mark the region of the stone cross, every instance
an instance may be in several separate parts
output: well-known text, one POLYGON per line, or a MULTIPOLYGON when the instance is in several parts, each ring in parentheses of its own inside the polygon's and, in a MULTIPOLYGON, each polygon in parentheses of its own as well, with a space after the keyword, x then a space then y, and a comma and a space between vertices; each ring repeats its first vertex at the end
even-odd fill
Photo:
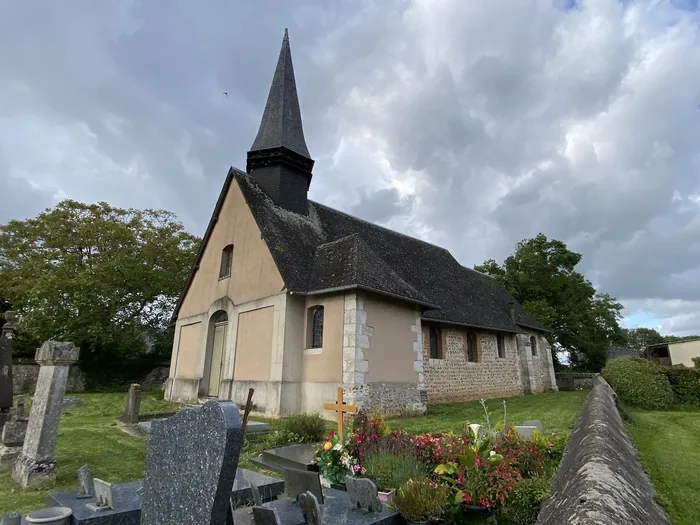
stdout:
POLYGON ((370 512, 382 512, 382 506, 378 496, 378 490, 376 485, 372 480, 365 478, 357 478, 350 476, 346 476, 345 480, 348 495, 352 506, 368 510, 370 512))
POLYGON ((70 365, 78 361, 80 349, 70 342, 46 341, 36 352, 35 360, 41 365, 35 392, 31 407, 28 425, 23 448, 15 463, 12 476, 15 481, 25 487, 54 479, 56 472, 56 464, 54 456, 55 443, 57 438, 59 421, 63 407, 63 401, 70 365))
POLYGON ((241 416, 236 406, 232 401, 212 400, 200 407, 186 409, 169 418, 152 422, 150 439, 148 443, 145 478, 143 484, 141 525, 189 524, 196 525, 225 525, 230 508, 230 497, 235 478, 242 441, 241 416))
POLYGON ((139 420, 140 405, 141 399, 141 389, 140 385, 135 383, 130 385, 127 396, 126 403, 125 412, 121 419, 122 422, 128 424, 138 424, 139 420))
POLYGON ((338 435, 341 442, 344 441, 343 426, 344 413, 356 413, 358 409, 356 406, 346 404, 343 400, 343 391, 342 387, 338 387, 337 392, 338 399, 336 403, 324 403, 324 409, 337 412, 338 435))
POLYGON ((14 336, 14 330, 12 323, 15 317, 14 312, 8 310, 5 314, 5 322, 0 333, 0 431, 5 423, 10 418, 10 410, 13 405, 13 388, 12 365, 12 343, 14 336))

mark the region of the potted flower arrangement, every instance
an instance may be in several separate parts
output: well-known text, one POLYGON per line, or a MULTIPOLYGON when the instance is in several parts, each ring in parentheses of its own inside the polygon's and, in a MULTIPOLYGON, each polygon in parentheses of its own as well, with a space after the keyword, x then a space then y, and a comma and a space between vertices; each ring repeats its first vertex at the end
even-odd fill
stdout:
POLYGON ((392 507, 403 516, 409 525, 423 525, 441 520, 445 514, 450 494, 450 486, 426 479, 409 480, 398 489, 393 498, 392 507))
POLYGON ((335 432, 331 432, 325 439, 317 453, 316 458, 316 462, 322 477, 332 486, 338 486, 343 484, 346 475, 354 475, 359 472, 362 473, 362 468, 358 466, 357 459, 352 456, 349 452, 343 441, 335 432))

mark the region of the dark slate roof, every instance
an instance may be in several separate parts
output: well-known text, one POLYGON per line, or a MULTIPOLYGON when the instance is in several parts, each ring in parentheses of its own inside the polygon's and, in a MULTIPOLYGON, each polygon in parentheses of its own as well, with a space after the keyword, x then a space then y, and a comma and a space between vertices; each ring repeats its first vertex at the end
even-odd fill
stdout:
POLYGON ((299 294, 311 294, 350 288, 364 289, 423 305, 425 319, 454 324, 513 332, 521 331, 521 327, 546 330, 539 322, 522 308, 505 289, 490 277, 463 266, 445 249, 364 221, 310 200, 308 217, 277 207, 246 173, 231 168, 227 182, 234 176, 271 252, 289 292, 299 294), (515 315, 515 324, 509 314, 512 305, 515 315))
POLYGON ((298 98, 287 30, 285 29, 284 37, 272 83, 258 133, 250 151, 257 151, 281 147, 285 147, 305 157, 310 158, 303 132, 301 114, 298 98))

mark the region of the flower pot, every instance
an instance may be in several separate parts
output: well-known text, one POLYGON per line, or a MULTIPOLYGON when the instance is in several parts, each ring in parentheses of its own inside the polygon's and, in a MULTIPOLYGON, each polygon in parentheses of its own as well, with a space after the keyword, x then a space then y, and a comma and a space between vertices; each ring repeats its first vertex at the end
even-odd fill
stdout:
POLYGON ((396 491, 396 489, 392 489, 386 492, 378 491, 378 498, 383 505, 391 505, 393 500, 393 497, 396 491))
POLYGON ((72 509, 65 507, 52 507, 38 510, 31 513, 26 516, 26 521, 28 524, 39 523, 46 525, 68 525, 72 514, 72 509))

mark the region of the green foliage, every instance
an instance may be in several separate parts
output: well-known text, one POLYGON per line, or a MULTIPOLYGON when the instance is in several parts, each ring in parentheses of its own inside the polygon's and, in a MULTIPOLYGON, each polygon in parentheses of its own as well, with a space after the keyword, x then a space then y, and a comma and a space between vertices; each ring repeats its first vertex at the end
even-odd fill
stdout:
POLYGON ((543 501, 548 497, 549 493, 550 478, 543 476, 536 476, 538 477, 525 478, 517 482, 513 490, 509 495, 499 512, 498 520, 498 524, 529 525, 535 523, 543 501))
POLYGON ((397 488, 403 485, 410 479, 422 479, 426 477, 422 464, 410 450, 398 450, 394 451, 369 451, 362 462, 362 466, 366 469, 364 476, 372 479, 377 485, 379 490, 386 491, 397 488))
POLYGON ((280 420, 280 429, 300 437, 303 443, 317 443, 321 441, 326 431, 326 421, 317 413, 311 414, 297 414, 280 420))
POLYGON ((684 404, 700 405, 700 370, 687 368, 673 368, 669 367, 664 369, 667 377, 672 389, 675 403, 684 404))
POLYGON ((407 521, 437 521, 443 518, 447 510, 450 488, 446 485, 436 483, 426 479, 420 480, 409 480, 399 488, 393 497, 392 505, 407 521))
POLYGON ((668 378, 662 369, 653 363, 645 359, 627 356, 610 360, 602 372, 603 376, 609 383, 623 402, 631 406, 652 409, 662 409, 672 404, 674 400, 673 393, 668 378))
POLYGON ((353 475, 358 470, 359 466, 356 458, 351 455, 345 443, 349 436, 345 436, 342 440, 335 432, 331 432, 319 449, 315 458, 321 475, 331 483, 343 483, 347 475, 353 475))
POLYGON ((506 258, 502 266, 492 259, 474 267, 479 271, 492 276, 508 290, 527 310, 553 332, 548 337, 553 351, 558 347, 569 352, 572 365, 583 370, 599 371, 604 365, 608 348, 625 340, 619 321, 623 307, 611 295, 598 293, 590 282, 575 269, 581 259, 581 255, 568 249, 563 242, 549 239, 542 233, 535 237, 518 243, 514 254, 506 258))
POLYGON ((132 355, 141 353, 160 338, 167 338, 167 327, 175 302, 187 279, 200 240, 186 232, 172 213, 160 210, 119 209, 104 203, 89 205, 66 199, 34 218, 21 221, 13 220, 0 227, 0 295, 10 301, 18 314, 17 328, 36 344, 51 337, 73 341, 82 348, 82 357, 87 353, 119 355, 132 355))
POLYGON ((665 338, 657 331, 653 329, 641 327, 642 328, 623 329, 623 333, 625 338, 624 345, 627 347, 641 352, 648 346, 665 342, 665 338))
POLYGON ((695 369, 700 370, 700 357, 693 357, 692 360, 694 364, 695 369))

